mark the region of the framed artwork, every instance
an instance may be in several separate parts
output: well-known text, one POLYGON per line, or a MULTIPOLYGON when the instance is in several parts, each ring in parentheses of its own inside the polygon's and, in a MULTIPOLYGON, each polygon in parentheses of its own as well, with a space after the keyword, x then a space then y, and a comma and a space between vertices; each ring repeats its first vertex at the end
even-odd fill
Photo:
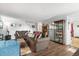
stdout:
POLYGON ((17 24, 13 23, 12 22, 11 27, 21 27, 23 25, 21 24, 17 24))
POLYGON ((11 24, 11 27, 16 27, 16 24, 12 23, 14 24, 11 24))
POLYGON ((32 25, 32 28, 35 28, 35 25, 32 25))

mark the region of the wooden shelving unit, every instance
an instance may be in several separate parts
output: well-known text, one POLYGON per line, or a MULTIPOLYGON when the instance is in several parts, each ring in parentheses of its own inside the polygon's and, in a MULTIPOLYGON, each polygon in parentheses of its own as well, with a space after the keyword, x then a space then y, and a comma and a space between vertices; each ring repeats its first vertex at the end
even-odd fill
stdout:
POLYGON ((64 22, 66 21, 62 20, 58 20, 60 21, 54 21, 54 27, 55 25, 54 34, 54 40, 55 42, 63 44, 64 40, 63 42, 64 38, 64 27, 65 29, 64 22))

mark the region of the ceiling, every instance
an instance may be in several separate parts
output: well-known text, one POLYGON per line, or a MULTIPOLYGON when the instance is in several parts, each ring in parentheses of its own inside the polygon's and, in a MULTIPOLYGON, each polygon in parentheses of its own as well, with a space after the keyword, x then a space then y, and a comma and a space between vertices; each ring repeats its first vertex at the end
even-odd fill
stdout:
POLYGON ((75 3, 77 4, 73 3, 68 4, 70 3, 0 3, 0 13, 1 15, 5 15, 17 18, 19 18, 26 21, 43 21, 49 19, 54 16, 63 14, 72 13, 79 10, 79 4, 75 3))

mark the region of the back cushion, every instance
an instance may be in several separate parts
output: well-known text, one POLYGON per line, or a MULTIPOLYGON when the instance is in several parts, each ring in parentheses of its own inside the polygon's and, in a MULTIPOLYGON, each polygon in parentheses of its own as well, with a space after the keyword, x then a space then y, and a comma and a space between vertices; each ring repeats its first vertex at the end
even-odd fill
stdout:
POLYGON ((34 37, 34 34, 30 33, 28 33, 29 38, 30 37, 34 37))
POLYGON ((37 31, 33 33, 35 34, 33 35, 37 36, 37 39, 39 37, 41 33, 37 31))

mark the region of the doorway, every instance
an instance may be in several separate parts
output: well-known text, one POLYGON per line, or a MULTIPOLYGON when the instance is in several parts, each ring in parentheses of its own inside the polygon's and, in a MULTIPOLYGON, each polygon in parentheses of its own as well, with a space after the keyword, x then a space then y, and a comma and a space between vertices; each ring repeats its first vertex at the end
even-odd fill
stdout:
POLYGON ((73 23, 71 23, 71 33, 72 43, 72 47, 79 48, 79 35, 76 35, 79 33, 77 31, 79 30, 77 24, 79 23, 75 22, 73 23))

